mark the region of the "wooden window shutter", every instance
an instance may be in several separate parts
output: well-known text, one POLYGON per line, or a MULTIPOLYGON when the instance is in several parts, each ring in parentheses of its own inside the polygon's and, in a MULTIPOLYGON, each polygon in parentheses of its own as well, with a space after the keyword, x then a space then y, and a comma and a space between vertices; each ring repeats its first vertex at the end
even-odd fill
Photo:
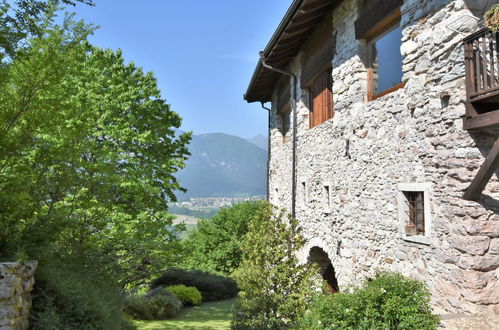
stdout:
POLYGON ((332 73, 331 69, 328 69, 319 74, 312 83, 310 87, 310 128, 314 127, 332 118, 333 116, 333 106, 332 83, 332 73))

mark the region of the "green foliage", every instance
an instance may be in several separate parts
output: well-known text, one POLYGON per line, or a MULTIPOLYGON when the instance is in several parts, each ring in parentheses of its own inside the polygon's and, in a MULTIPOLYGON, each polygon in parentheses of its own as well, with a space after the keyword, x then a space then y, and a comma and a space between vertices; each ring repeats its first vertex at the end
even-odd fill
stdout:
POLYGON ((234 274, 241 291, 239 295, 240 301, 231 326, 235 329, 281 329, 293 326, 300 315, 307 309, 314 294, 311 289, 313 285, 313 280, 316 270, 307 265, 299 265, 295 253, 304 246, 305 241, 299 232, 297 220, 292 218, 283 211, 278 211, 269 204, 264 204, 250 221, 248 231, 244 238, 244 242, 242 247, 243 259, 238 270, 234 274))
POLYGON ((19 49, 23 47, 27 37, 40 37, 44 31, 43 27, 47 12, 52 10, 59 5, 74 5, 79 2, 89 5, 94 5, 93 0, 14 0, 9 2, 2 0, 0 3, 0 60, 6 56, 14 57, 19 49))
MULTIPOLYGON (((183 166, 188 153, 186 146, 189 140, 189 134, 175 135, 175 129, 181 125, 181 118, 161 98, 155 77, 131 63, 125 63, 122 53, 90 46, 87 38, 94 30, 81 22, 74 22, 70 15, 58 26, 55 22, 55 6, 49 5, 47 14, 39 16, 41 32, 34 34, 27 30, 22 47, 13 49, 14 54, 0 65, 0 233, 0 260, 25 259, 39 259, 39 270, 36 275, 36 295, 33 305, 33 324, 43 329, 66 328, 116 329, 122 326, 119 314, 122 304, 119 293, 148 279, 151 274, 167 267, 177 261, 180 247, 177 237, 170 229, 172 218, 167 211, 167 202, 175 199, 174 192, 182 189, 173 174, 183 166), (68 284, 69 279, 80 282, 68 284)), ((0 5, 0 20, 5 20, 9 14, 3 1, 0 5)), ((41 3, 41 1, 18 1, 24 3, 41 3)))
POLYGON ((436 329, 439 323, 439 318, 432 313, 429 301, 430 296, 429 292, 422 282, 416 281, 395 273, 379 273, 374 279, 365 281, 362 286, 352 293, 339 293, 320 297, 314 304, 312 309, 300 320, 301 329, 415 329, 436 329))
POLYGON ((243 237, 246 233, 248 229, 248 222, 257 212, 263 204, 262 202, 245 202, 221 209, 218 213, 209 220, 202 219, 198 222, 197 229, 189 233, 188 238, 183 241, 183 245, 187 253, 186 259, 183 265, 188 268, 198 269, 230 275, 240 264, 242 255, 241 248, 243 237))
POLYGON ((495 32, 499 32, 499 4, 495 5, 494 5, 484 14, 485 26, 495 32))
POLYGON ((61 26, 55 25, 40 38, 31 40, 29 49, 23 50, 4 71, 6 78, 0 81, 0 197, 2 230, 0 236, 2 259, 22 252, 35 259, 42 249, 58 249, 61 255, 92 255, 92 261, 98 263, 124 287, 138 283, 151 273, 159 270, 175 260, 180 247, 176 238, 168 228, 173 218, 167 212, 167 200, 175 200, 174 191, 181 189, 173 174, 183 166, 187 155, 188 133, 175 138, 174 129, 180 125, 181 119, 160 97, 155 77, 150 73, 146 74, 132 63, 126 65, 120 51, 103 50, 90 46, 86 39, 91 30, 86 25, 68 20, 61 26))
POLYGON ((183 308, 182 302, 173 294, 164 290, 163 292, 147 296, 133 296, 127 297, 124 312, 132 318, 134 319, 147 320, 162 320, 171 318, 178 314, 178 312, 183 308))
POLYGON ((30 317, 30 324, 32 329, 111 329, 121 329, 127 325, 121 310, 123 298, 115 282, 95 269, 84 268, 68 259, 65 263, 55 259, 51 261, 43 260, 41 266, 37 269, 35 289, 32 293, 33 302, 30 317))
POLYGON ((203 301, 211 301, 227 299, 235 297, 237 295, 238 289, 236 282, 232 279, 227 277, 216 275, 201 271, 191 270, 171 269, 164 273, 158 278, 153 281, 150 288, 153 289, 164 286, 168 286, 181 284, 197 288, 201 293, 203 301))
POLYGON ((182 302, 184 306, 191 306, 200 304, 202 301, 202 296, 198 289, 194 287, 188 287, 184 285, 180 284, 181 285, 177 285, 169 286, 164 289, 175 295, 182 302))

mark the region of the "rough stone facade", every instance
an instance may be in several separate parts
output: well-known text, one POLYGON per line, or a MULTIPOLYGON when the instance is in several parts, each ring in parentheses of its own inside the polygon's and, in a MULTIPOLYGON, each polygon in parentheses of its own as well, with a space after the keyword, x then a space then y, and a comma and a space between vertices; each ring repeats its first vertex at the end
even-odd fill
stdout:
MULTIPOLYGON (((340 290, 382 269, 399 272, 424 281, 432 293, 432 302, 438 313, 499 313, 499 181, 497 175, 492 178, 478 203, 464 200, 462 196, 498 135, 496 131, 469 132, 462 129, 462 117, 465 112, 466 93, 464 75, 463 37, 479 28, 478 21, 469 17, 479 17, 491 2, 474 0, 405 0, 401 8, 403 71, 405 87, 370 102, 366 101, 367 78, 365 43, 355 38, 355 22, 359 14, 359 3, 354 0, 346 0, 327 17, 336 35, 335 55, 332 62, 334 117, 318 126, 309 129, 308 91, 299 87, 307 49, 317 40, 311 39, 293 61, 289 69, 297 75, 297 180, 296 215, 309 242, 300 257, 305 261, 313 247, 320 247, 328 255, 334 268, 340 290), (423 240, 415 242, 404 235, 402 228, 400 186, 420 184, 429 200, 429 218, 431 225, 423 240), (324 206, 325 186, 329 186, 330 206, 324 206)), ((283 139, 276 107, 280 90, 275 89, 271 114, 271 155, 269 169, 269 198, 272 203, 291 210, 292 162, 292 131, 283 139)), ((332 42, 332 35, 320 42, 332 42)))
POLYGON ((20 263, 15 262, 5 263, 0 263, 0 330, 17 330, 28 329, 29 321, 29 313, 31 306, 31 298, 30 293, 33 287, 34 281, 34 273, 37 266, 37 262, 31 261, 32 262, 20 263))

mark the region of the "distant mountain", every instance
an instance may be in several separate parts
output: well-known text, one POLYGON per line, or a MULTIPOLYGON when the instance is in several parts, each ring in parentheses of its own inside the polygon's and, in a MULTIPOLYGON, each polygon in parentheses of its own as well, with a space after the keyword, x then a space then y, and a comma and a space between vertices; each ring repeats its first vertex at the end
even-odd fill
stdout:
POLYGON ((187 189, 187 193, 177 193, 179 200, 194 197, 238 197, 256 195, 264 195, 266 191, 266 170, 267 152, 261 148, 239 137, 220 133, 211 133, 200 135, 193 135, 189 147, 191 155, 186 163, 186 167, 176 175, 180 182, 181 186, 187 189))
POLYGON ((246 139, 246 141, 250 142, 263 149, 266 151, 268 151, 268 140, 265 136, 261 135, 258 135, 252 138, 246 139))

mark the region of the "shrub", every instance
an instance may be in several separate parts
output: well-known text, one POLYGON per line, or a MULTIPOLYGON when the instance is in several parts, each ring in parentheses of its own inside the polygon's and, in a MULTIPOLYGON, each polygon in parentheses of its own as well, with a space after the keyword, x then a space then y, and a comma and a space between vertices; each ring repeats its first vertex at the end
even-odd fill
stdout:
POLYGON ((492 30, 492 31, 497 32, 499 31, 499 4, 493 6, 484 14, 485 26, 492 30))
POLYGON ((151 289, 154 289, 163 286, 179 285, 180 284, 197 288, 200 292, 202 296, 202 301, 211 301, 227 299, 235 297, 238 291, 237 283, 233 279, 226 277, 195 270, 191 270, 171 269, 164 273, 158 278, 152 282, 151 289))
POLYGON ((269 204, 265 204, 250 221, 249 228, 242 245, 243 257, 241 264, 234 274, 241 289, 239 300, 231 325, 233 329, 285 329, 295 326, 296 320, 308 307, 314 293, 312 289, 316 270, 308 265, 299 265, 295 254, 305 243, 303 237, 299 234, 298 221, 283 212, 278 212, 269 204))
POLYGON ((429 302, 430 293, 422 282, 410 279, 399 274, 382 272, 373 279, 366 280, 363 285, 352 293, 340 293, 320 297, 314 304, 312 309, 300 320, 301 329, 342 329, 346 328, 355 329, 436 329, 439 323, 439 318, 432 314, 429 302))
POLYGON ((169 286, 164 289, 175 295, 181 302, 182 302, 184 306, 189 306, 201 304, 202 298, 201 294, 197 288, 193 287, 188 287, 182 284, 180 285, 169 286))
POLYGON ((161 320, 171 318, 178 314, 178 312, 183 308, 182 302, 173 294, 167 291, 162 291, 149 296, 144 295, 142 296, 131 296, 126 299, 126 303, 124 308, 124 312, 134 319, 149 320, 161 320))
POLYGON ((116 330, 126 328, 126 320, 122 311, 124 300, 119 288, 112 279, 107 278, 94 269, 86 268, 67 262, 66 264, 55 258, 50 261, 41 259, 35 275, 35 285, 32 294, 33 300, 30 315, 30 323, 31 329, 105 329, 116 330))

